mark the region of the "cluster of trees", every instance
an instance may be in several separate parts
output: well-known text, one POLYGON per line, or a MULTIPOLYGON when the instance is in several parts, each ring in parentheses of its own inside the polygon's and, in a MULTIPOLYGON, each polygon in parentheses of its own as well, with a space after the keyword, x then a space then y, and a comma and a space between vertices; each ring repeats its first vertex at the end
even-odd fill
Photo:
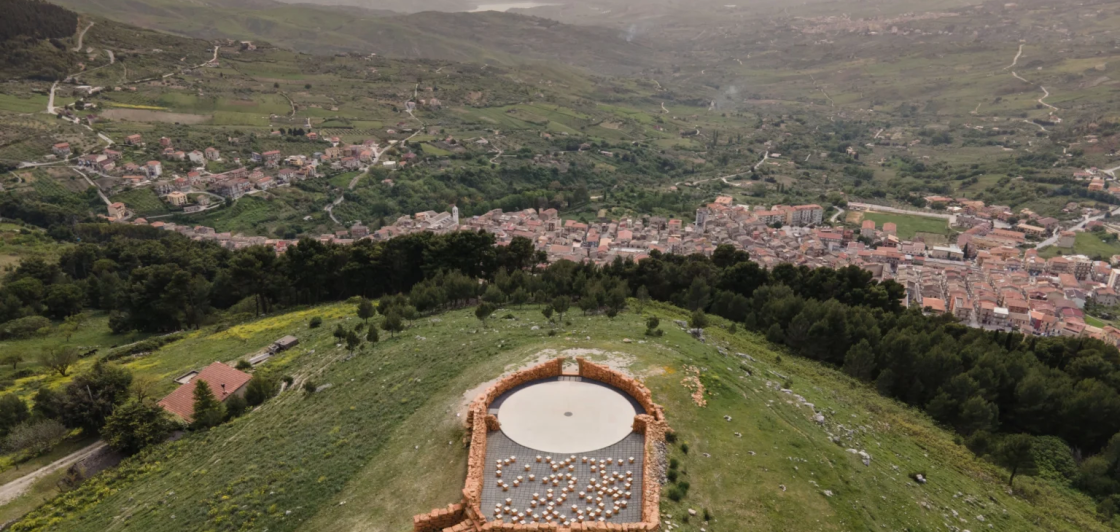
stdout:
POLYGON ((60 7, 40 0, 10 0, 4 4, 4 16, 0 18, 0 75, 6 78, 52 80, 60 79, 73 68, 76 60, 61 40, 74 34, 77 29, 78 19, 76 14, 60 7), (49 40, 50 46, 44 46, 43 39, 49 40))
MULTIPOLYGON (((266 247, 254 247, 232 252, 212 243, 195 242, 178 235, 145 227, 78 224, 73 231, 84 242, 65 250, 57 263, 30 258, 6 276, 0 294, 0 324, 33 321, 40 327, 43 315, 60 320, 90 307, 111 312, 110 324, 115 330, 171 331, 203 325, 216 309, 227 309, 242 301, 256 313, 268 313, 280 306, 344 299, 355 296, 372 297, 410 291, 415 284, 442 271, 455 271, 474 279, 492 277, 499 268, 508 271, 530 268, 543 259, 528 240, 518 239, 509 246, 495 247, 493 234, 461 232, 446 235, 416 234, 379 243, 363 241, 350 246, 328 245, 306 239, 280 257, 266 247)), ((23 326, 23 334, 37 330, 23 326)))
POLYGON ((0 18, 0 41, 5 41, 19 37, 28 37, 36 39, 59 39, 68 37, 74 34, 77 29, 78 19, 76 14, 59 6, 40 0, 9 0, 5 2, 4 17, 0 18))

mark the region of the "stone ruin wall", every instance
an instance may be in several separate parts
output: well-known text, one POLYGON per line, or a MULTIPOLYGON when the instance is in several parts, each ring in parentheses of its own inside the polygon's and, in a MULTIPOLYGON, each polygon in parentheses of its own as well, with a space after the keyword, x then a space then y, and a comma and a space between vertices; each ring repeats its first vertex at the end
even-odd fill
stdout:
POLYGON ((488 388, 471 403, 467 415, 467 427, 471 434, 467 477, 464 485, 462 502, 424 514, 414 516, 414 532, 448 532, 515 531, 558 532, 601 531, 646 532, 659 530, 660 473, 656 463, 657 443, 663 441, 669 429, 660 406, 653 402, 651 392, 638 381, 608 367, 577 358, 579 376, 611 385, 629 394, 646 410, 646 414, 635 416, 633 430, 645 435, 645 454, 643 462, 642 521, 637 523, 575 523, 568 526, 543 523, 521 524, 505 523, 501 520, 487 521, 481 510, 481 502, 484 479, 488 431, 500 429, 497 418, 488 413, 490 404, 501 395, 518 386, 534 381, 562 375, 565 358, 558 358, 507 376, 488 388))

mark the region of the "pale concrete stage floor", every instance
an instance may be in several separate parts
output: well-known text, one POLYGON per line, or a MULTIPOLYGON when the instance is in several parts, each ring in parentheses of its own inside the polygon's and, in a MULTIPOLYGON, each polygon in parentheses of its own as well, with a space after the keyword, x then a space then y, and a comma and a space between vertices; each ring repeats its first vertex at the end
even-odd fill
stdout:
POLYGON ((546 453, 571 454, 585 453, 610 447, 626 438, 631 432, 636 409, 626 395, 611 387, 579 380, 562 378, 554 381, 544 380, 512 391, 500 404, 497 415, 503 433, 513 441, 525 447, 546 453))

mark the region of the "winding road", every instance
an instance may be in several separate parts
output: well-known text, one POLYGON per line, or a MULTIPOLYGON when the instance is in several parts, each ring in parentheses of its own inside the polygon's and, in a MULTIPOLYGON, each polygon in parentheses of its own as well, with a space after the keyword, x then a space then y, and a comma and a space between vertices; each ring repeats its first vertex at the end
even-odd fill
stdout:
POLYGON ((769 159, 769 151, 767 150, 762 159, 755 165, 754 165, 753 169, 756 170, 769 159))
POLYGON ((71 51, 76 52, 80 52, 82 48, 83 44, 84 37, 88 30, 94 26, 94 22, 92 20, 88 26, 79 33, 78 38, 77 46, 71 51))
MULTIPOLYGON (((1063 231, 1074 231, 1083 229, 1088 223, 1101 220, 1105 218, 1105 214, 1090 217, 1086 216, 1083 220, 1076 225, 1069 228, 1063 229, 1063 231)), ((1056 231, 1054 235, 1036 245, 1035 249, 1040 250, 1054 244, 1060 237, 1061 231, 1056 231)), ((1120 214, 1120 207, 1118 207, 1110 212, 1114 216, 1120 214)))
POLYGON ((1022 54, 1024 44, 1019 44, 1018 52, 1014 58, 1011 64, 1002 70, 1007 70, 1016 66, 1018 61, 1022 54))
POLYGON ((88 446, 6 484, 0 487, 0 505, 4 505, 16 499, 28 491, 35 482, 54 472, 72 465, 82 460, 100 450, 106 446, 105 442, 99 441, 88 446))
POLYGON ((837 207, 836 206, 837 212, 829 219, 830 223, 835 224, 840 217, 846 212, 843 208, 837 207))

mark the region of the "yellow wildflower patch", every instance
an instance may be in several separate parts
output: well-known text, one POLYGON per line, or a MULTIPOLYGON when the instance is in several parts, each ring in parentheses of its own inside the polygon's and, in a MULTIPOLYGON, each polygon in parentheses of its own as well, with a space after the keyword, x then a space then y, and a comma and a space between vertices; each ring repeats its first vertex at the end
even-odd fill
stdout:
POLYGON ((238 325, 212 335, 208 339, 213 340, 232 339, 247 340, 259 334, 277 329, 290 329, 294 324, 308 322, 313 316, 319 316, 325 319, 342 317, 355 312, 353 305, 339 304, 325 307, 318 307, 262 319, 254 322, 238 325))

